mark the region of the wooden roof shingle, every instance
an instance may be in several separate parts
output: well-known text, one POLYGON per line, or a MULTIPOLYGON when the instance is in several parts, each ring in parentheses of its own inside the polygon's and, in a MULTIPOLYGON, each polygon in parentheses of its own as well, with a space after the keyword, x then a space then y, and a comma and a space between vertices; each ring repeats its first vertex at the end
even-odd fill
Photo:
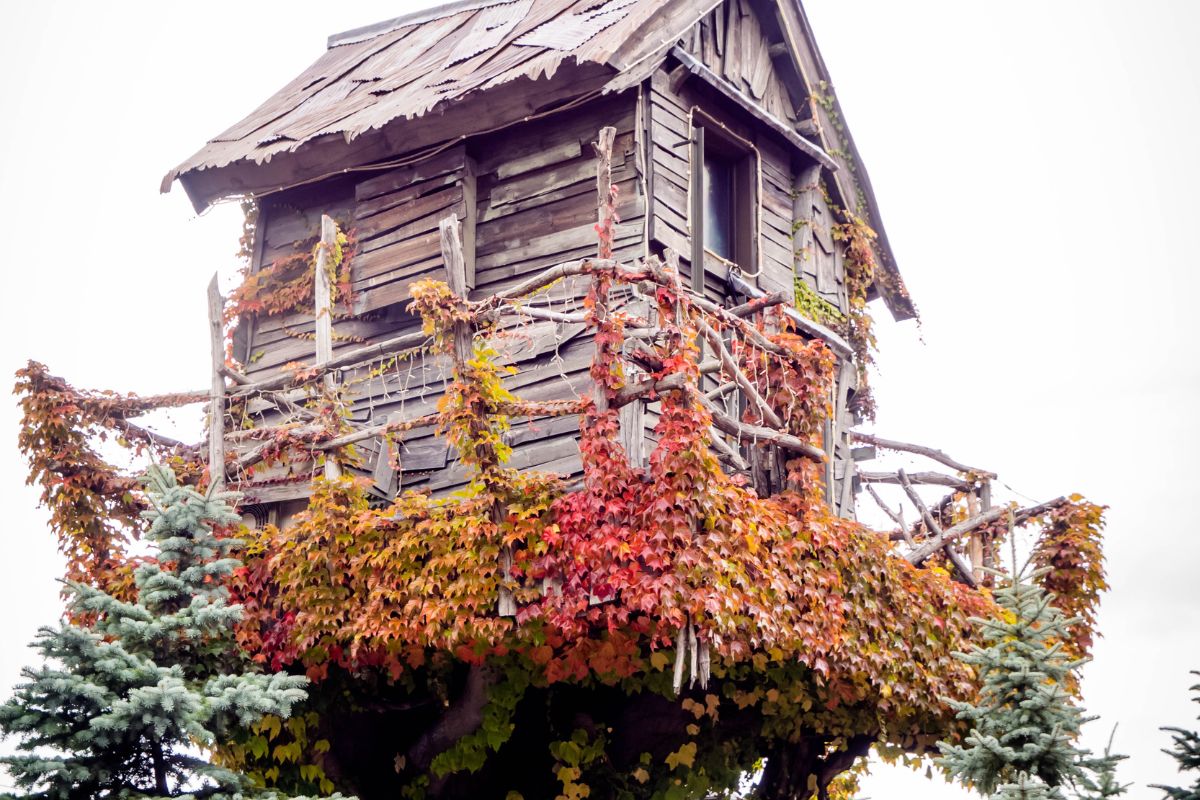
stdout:
MULTIPOLYGON (((229 196, 268 193, 408 153, 439 149, 450 141, 517 123, 547 108, 594 94, 619 91, 639 83, 666 59, 673 46, 723 0, 461 0, 331 36, 326 51, 309 67, 242 120, 215 137, 164 176, 161 190, 166 193, 178 178, 198 210, 229 196), (490 92, 506 86, 514 87, 492 100, 490 92)), ((787 43, 804 96, 830 81, 799 0, 746 0, 773 12, 787 43)), ((838 181, 856 183, 866 198, 872 222, 880 236, 881 263, 888 272, 899 278, 866 173, 848 131, 835 132, 832 125, 823 125, 821 134, 826 151, 851 153, 858 168, 839 171, 838 181)), ((908 296, 879 283, 881 292, 898 319, 916 315, 908 296)), ((834 168, 829 155, 813 144, 813 151, 834 168)))

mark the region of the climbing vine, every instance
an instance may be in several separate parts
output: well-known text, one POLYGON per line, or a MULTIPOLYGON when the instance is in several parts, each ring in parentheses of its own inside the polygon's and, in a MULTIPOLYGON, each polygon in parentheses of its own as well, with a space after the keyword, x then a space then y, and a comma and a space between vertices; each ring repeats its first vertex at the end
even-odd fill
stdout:
MULTIPOLYGON (((935 571, 917 570, 890 556, 887 540, 831 513, 819 494, 819 466, 805 458, 788 461, 791 490, 767 499, 722 471, 708 448, 710 419, 688 391, 663 394, 656 449, 648 469, 632 468, 617 442, 617 409, 589 411, 581 423, 584 487, 567 493, 556 476, 508 470, 500 405, 511 402, 487 353, 477 346, 472 358, 459 365, 441 406, 443 430, 478 475, 458 497, 435 499, 410 490, 385 508, 371 508, 363 484, 349 477, 317 483, 308 509, 286 531, 268 526, 257 537, 241 579, 249 617, 243 646, 274 666, 300 663, 318 681, 338 670, 384 669, 395 681, 430 667, 432 653, 450 653, 460 662, 484 666, 515 657, 525 667, 492 684, 480 727, 425 764, 405 762, 414 785, 427 786, 461 770, 474 771, 509 739, 513 707, 531 686, 596 684, 669 697, 671 652, 689 624, 712 649, 712 677, 722 688, 707 701, 713 722, 722 715, 759 717, 765 741, 782 743, 806 731, 817 731, 834 743, 867 734, 922 748, 955 725, 939 698, 970 693, 973 675, 951 656, 969 630, 968 616, 989 612, 989 601, 935 571), (516 621, 494 614, 501 586, 511 586, 520 605, 516 621), (515 550, 509 575, 499 565, 505 547, 515 550)), ((588 779, 619 780, 657 796, 689 796, 699 787, 726 787, 753 762, 750 753, 718 736, 704 743, 693 720, 670 751, 624 765, 589 753, 603 738, 571 732, 552 749, 563 797, 579 796, 588 779)), ((823 346, 782 331, 770 337, 793 357, 762 372, 761 385, 794 434, 818 442, 833 360, 823 346)), ((665 288, 657 294, 662 319, 681 318, 658 347, 659 380, 676 374, 696 386, 696 308, 665 288)), ((452 327, 465 321, 465 309, 438 283, 416 286, 413 297, 439 347, 450 348, 452 327)), ((615 350, 602 349, 595 370, 610 400, 623 388, 615 350)), ((615 314, 597 322, 600 337, 623 324, 615 314)), ((739 352, 743 364, 762 357, 747 347, 739 352)))
POLYGON ((15 393, 19 396, 22 418, 17 445, 31 467, 26 483, 41 488, 40 501, 49 511, 49 525, 66 560, 67 580, 92 584, 116 596, 127 597, 132 590, 132 562, 127 550, 138 529, 142 510, 146 507, 136 478, 122 473, 99 452, 105 443, 170 463, 179 474, 195 476, 198 470, 192 457, 195 450, 156 434, 130 421, 150 409, 179 406, 198 401, 196 395, 184 394, 144 398, 107 391, 82 392, 48 371, 44 365, 31 361, 16 373, 15 393))
MULTIPOLYGON (((277 317, 312 308, 314 300, 314 271, 316 267, 318 249, 322 247, 319 230, 294 243, 292 252, 254 270, 250 243, 257 227, 258 206, 250 201, 243 205, 245 221, 239 254, 243 261, 241 282, 231 295, 225 307, 226 323, 234 323, 247 316, 277 317)), ((344 314, 353 310, 353 296, 350 266, 355 246, 354 232, 339 225, 336 240, 332 246, 326 263, 335 307, 341 305, 344 314)))
POLYGON ((869 384, 869 371, 875 360, 876 340, 867 303, 869 291, 878 274, 874 248, 875 233, 864 220, 847 210, 839 208, 835 210, 844 220, 833 227, 832 234, 835 241, 842 242, 845 248, 845 277, 849 308, 844 325, 845 334, 853 349, 858 381, 858 387, 854 399, 857 411, 868 419, 874 419, 875 403, 869 384))
POLYGON ((809 285, 802 275, 797 275, 794 279, 794 305, 796 309, 810 319, 830 327, 840 328, 847 318, 834 305, 823 298, 809 285))
POLYGON ((1105 507, 1088 502, 1079 495, 1073 495, 1069 502, 1051 509, 1042 520, 1043 531, 1036 544, 1033 554, 1034 566, 1050 569, 1041 580, 1044 588, 1054 596, 1056 605, 1062 610, 1066 618, 1076 618, 1081 621, 1071 628, 1073 636, 1066 644, 1067 651, 1075 658, 1089 657, 1097 628, 1096 617, 1101 593, 1108 589, 1101 546, 1105 507))
MULTIPOLYGON (((921 569, 897 557, 889 537, 835 514, 824 497, 822 452, 835 360, 823 343, 797 336, 784 315, 768 308, 751 321, 732 316, 679 289, 678 277, 652 265, 630 271, 599 260, 585 274, 591 282, 582 317, 595 336, 591 397, 529 404, 504 387, 507 372, 483 335, 496 318, 487 302, 469 303, 435 280, 413 284, 411 309, 422 317, 430 354, 454 366, 435 413, 421 419, 454 447, 465 485, 444 497, 410 489, 385 502, 355 473, 315 480, 306 507, 286 522, 238 533, 245 545, 229 589, 245 611, 237 639, 245 657, 272 670, 304 671, 317 698, 292 722, 267 719, 219 744, 222 761, 286 791, 356 790, 356 780, 404 797, 466 796, 499 773, 512 786, 487 785, 488 792, 582 798, 604 785, 616 796, 678 800, 734 790, 749 772, 759 772, 765 796, 827 796, 831 782, 876 744, 893 752, 920 753, 963 731, 945 700, 973 697, 975 674, 954 656, 972 636, 971 618, 997 613, 988 592, 972 590, 939 567, 921 569), (778 464, 778 490, 765 497, 742 475, 727 471, 713 451, 719 414, 703 389, 700 350, 720 339, 757 399, 732 420, 789 441, 786 457, 766 438, 747 449, 778 464), (579 414, 580 481, 511 466, 510 415, 579 414), (638 383, 626 373, 627 333, 636 321, 607 301, 612 286, 639 281, 654 303, 658 330, 637 343, 638 383), (658 407, 649 464, 632 463, 621 443, 621 405, 638 386, 658 407), (514 758, 531 768, 502 771, 514 758)), ((148 408, 196 402, 196 395, 144 398, 77 390, 32 362, 17 378, 25 417, 20 440, 74 578, 112 586, 129 570, 128 531, 141 506, 140 493, 98 453, 96 439, 115 438, 132 448, 189 465, 189 480, 200 481, 199 455, 129 421, 148 408)), ((1074 497, 1044 513, 1037 555, 1066 612, 1083 618, 1073 647, 1086 653, 1104 580, 1099 544, 1103 509, 1074 497)), ((875 272, 869 227, 845 213, 834 235, 846 244, 851 311, 844 323, 862 364, 874 344, 863 306, 875 272)), ((237 313, 282 314, 310 301, 310 257, 256 273, 231 304, 237 313)), ((244 441, 271 444, 275 458, 345 433, 333 413, 307 409, 320 422, 236 433, 244 441)), ((343 260, 329 259, 342 284, 343 260)))

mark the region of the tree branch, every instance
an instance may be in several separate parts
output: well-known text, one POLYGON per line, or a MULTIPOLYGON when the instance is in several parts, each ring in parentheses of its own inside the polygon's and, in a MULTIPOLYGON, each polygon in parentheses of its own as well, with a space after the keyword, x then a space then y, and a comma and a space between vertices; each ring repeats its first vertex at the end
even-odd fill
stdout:
POLYGON ((986 478, 994 478, 998 477, 995 473, 966 465, 955 460, 942 451, 930 447, 886 439, 870 434, 854 431, 850 431, 851 435, 856 441, 873 445, 886 449, 911 453, 927 457, 959 472, 971 474, 986 478))
MULTIPOLYGON (((978 588, 979 584, 971 568, 951 546, 932 514, 915 490, 903 470, 899 470, 898 474, 901 484, 909 498, 920 513, 934 539, 941 542, 941 548, 945 551, 946 555, 964 580, 973 588, 978 588)), ((911 563, 917 563, 910 558, 911 563)))

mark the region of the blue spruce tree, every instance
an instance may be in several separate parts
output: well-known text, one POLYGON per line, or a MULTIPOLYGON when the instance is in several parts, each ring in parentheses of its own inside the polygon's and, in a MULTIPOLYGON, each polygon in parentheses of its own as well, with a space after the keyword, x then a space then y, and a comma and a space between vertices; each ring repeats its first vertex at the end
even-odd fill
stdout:
POLYGON ((46 660, 42 666, 26 669, 12 699, 0 707, 0 731, 19 738, 19 754, 0 758, 25 797, 46 799, 174 797, 232 799, 254 792, 246 778, 204 759, 202 749, 267 715, 289 716, 294 705, 305 699, 305 677, 246 673, 232 636, 242 610, 229 601, 222 581, 240 563, 228 555, 240 542, 215 535, 213 527, 238 523, 224 493, 202 494, 177 482, 172 470, 155 466, 147 472, 149 538, 159 549, 157 561, 136 568, 137 603, 126 603, 90 586, 69 583, 69 607, 77 618, 95 618, 90 628, 69 622, 41 629, 33 646, 46 660))
POLYGON ((1013 581, 994 595, 1002 613, 996 618, 975 620, 983 642, 970 653, 957 654, 961 660, 974 666, 982 683, 977 703, 951 702, 959 718, 967 721, 971 729, 962 744, 939 743, 942 754, 940 765, 987 796, 1007 800, 1063 800, 1067 787, 1076 788, 1081 799, 1116 797, 1125 790, 1115 780, 1114 765, 1122 756, 1093 757, 1075 744, 1082 724, 1087 721, 1066 690, 1071 672, 1085 661, 1068 659, 1061 650, 1074 620, 1065 619, 1036 581, 1045 571, 1036 571, 1026 576, 1018 572, 1013 581))
MULTIPOLYGON (((1173 748, 1164 751, 1175 759, 1181 772, 1200 773, 1200 734, 1182 728, 1168 727, 1162 729, 1172 734, 1173 748)), ((1171 800, 1200 800, 1200 774, 1198 774, 1190 787, 1178 787, 1157 785, 1153 788, 1162 789, 1171 800)), ((1197 696, 1192 701, 1200 703, 1200 683, 1191 687, 1191 691, 1196 692, 1197 696)), ((1192 674, 1200 675, 1200 671, 1192 674)))

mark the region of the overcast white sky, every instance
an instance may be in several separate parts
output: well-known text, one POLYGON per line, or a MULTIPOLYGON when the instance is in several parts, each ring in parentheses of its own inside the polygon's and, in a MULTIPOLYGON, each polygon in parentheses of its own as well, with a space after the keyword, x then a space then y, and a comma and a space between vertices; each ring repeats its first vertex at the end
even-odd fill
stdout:
MULTIPOLYGON (((1200 669, 1200 544, 1193 506, 1200 384, 1196 300, 1200 279, 1194 243, 1199 201, 1200 3, 1193 0, 963 2, 959 0, 809 0, 807 8, 876 191, 900 265, 924 317, 924 327, 880 323, 879 432, 942 447, 964 461, 995 470, 1017 491, 1038 501, 1076 490, 1111 506, 1107 551, 1113 590, 1104 600, 1096 659, 1084 672, 1087 708, 1102 717, 1086 739, 1098 745, 1119 721, 1118 747, 1133 757, 1121 767, 1134 799, 1160 795, 1145 784, 1176 779, 1158 725, 1195 723, 1196 706, 1188 702, 1189 669, 1200 669)), ((208 382, 204 286, 215 269, 231 285, 240 217, 231 205, 196 219, 181 191, 158 195, 160 176, 312 62, 329 33, 384 19, 431 3, 370 0, 344 4, 210 1, 202 4, 29 3, 0 9, 0 218, 6 235, 0 371, 9 375, 28 358, 42 360, 80 386, 150 392, 203 387, 208 382)), ((36 626, 56 619, 59 562, 15 447, 16 409, 4 402, 0 420, 0 487, 5 512, 0 567, 0 694, 15 682, 36 626)), ((904 771, 880 768, 865 787, 871 798, 962 798, 964 792, 904 771)), ((195 429, 199 412, 180 412, 179 419, 195 429)))

